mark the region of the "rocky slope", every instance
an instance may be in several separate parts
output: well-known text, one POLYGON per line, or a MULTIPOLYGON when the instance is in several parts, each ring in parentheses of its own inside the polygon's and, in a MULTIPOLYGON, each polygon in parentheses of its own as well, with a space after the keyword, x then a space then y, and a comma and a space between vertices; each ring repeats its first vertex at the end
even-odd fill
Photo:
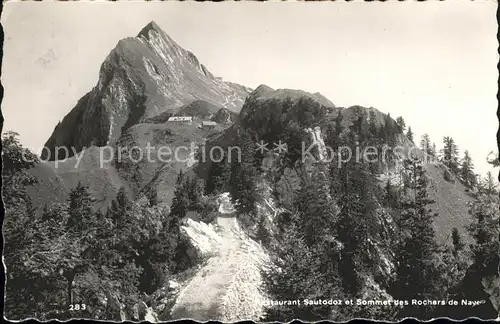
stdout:
POLYGON ((110 53, 101 67, 97 86, 79 100, 77 104, 57 126, 45 145, 51 150, 43 150, 42 159, 51 161, 39 165, 31 171, 41 181, 28 189, 35 202, 51 203, 65 201, 68 192, 80 181, 89 187, 92 193, 99 197, 99 205, 105 208, 120 187, 124 186, 133 198, 140 192, 159 190, 161 199, 170 202, 175 177, 180 169, 189 167, 194 163, 186 161, 194 154, 191 143, 198 146, 207 136, 225 129, 221 126, 214 130, 200 130, 195 124, 182 126, 166 123, 171 115, 193 115, 202 119, 208 119, 223 109, 236 116, 249 92, 249 88, 214 77, 204 65, 200 63, 194 54, 182 48, 165 33, 152 21, 137 36, 121 40, 110 53), (153 148, 150 155, 157 156, 160 145, 173 151, 180 145, 188 150, 178 150, 177 158, 165 163, 159 160, 131 162, 127 157, 121 159, 108 155, 134 146, 146 153, 148 142, 153 148), (68 148, 70 158, 65 160, 63 150, 55 162, 55 148, 60 146, 68 148), (102 167, 98 164, 102 152, 106 161, 102 167))
MULTIPOLYGON (((206 67, 200 63, 195 55, 181 47, 165 33, 152 21, 141 30, 137 36, 121 40, 110 53, 101 67, 97 84, 92 90, 79 100, 77 104, 71 111, 57 126, 45 145, 51 150, 51 159, 54 159, 54 147, 61 146, 74 147, 77 152, 92 145, 101 146, 116 142, 124 130, 146 118, 154 116, 168 110, 173 110, 197 100, 201 100, 218 107, 223 107, 235 112, 239 111, 250 89, 240 85, 226 82, 212 75, 206 67)), ((48 152, 44 152, 43 159, 48 158, 48 152)))
POLYGON ((210 118, 211 120, 221 124, 227 124, 231 123, 236 122, 238 118, 238 114, 235 113, 224 108, 222 108, 219 110, 210 118))
MULTIPOLYGON (((219 145, 225 147, 237 144, 235 135, 240 127, 249 128, 259 137, 271 143, 283 139, 283 134, 278 134, 279 130, 287 123, 300 123, 306 119, 310 119, 310 125, 302 125, 297 129, 302 132, 302 138, 307 142, 313 141, 312 133, 308 129, 317 128, 315 136, 324 138, 327 127, 333 123, 338 114, 342 114, 342 121, 343 127, 348 127, 362 114, 368 115, 373 111, 377 125, 384 125, 385 114, 372 107, 368 108, 359 106, 354 106, 346 108, 335 107, 333 103, 318 93, 312 94, 301 90, 283 89, 275 90, 265 85, 261 85, 251 93, 241 111, 238 124, 212 140, 208 145, 219 145)), ((467 241, 469 239, 466 229, 471 220, 468 214, 468 203, 474 199, 466 188, 457 180, 452 183, 444 180, 445 167, 439 163, 435 164, 424 164, 427 173, 429 187, 428 194, 435 202, 432 207, 440 216, 435 222, 439 242, 445 244, 451 244, 451 230, 456 226, 467 241)), ((381 185, 391 178, 392 183, 398 183, 401 174, 402 160, 408 154, 401 154, 394 165, 384 171, 380 177, 381 185)), ((423 153, 405 136, 398 135, 396 145, 402 148, 403 152, 412 152, 422 159, 423 153)), ((198 174, 205 178, 211 161, 197 167, 198 174)), ((292 169, 287 169, 283 172, 290 173, 292 169)))

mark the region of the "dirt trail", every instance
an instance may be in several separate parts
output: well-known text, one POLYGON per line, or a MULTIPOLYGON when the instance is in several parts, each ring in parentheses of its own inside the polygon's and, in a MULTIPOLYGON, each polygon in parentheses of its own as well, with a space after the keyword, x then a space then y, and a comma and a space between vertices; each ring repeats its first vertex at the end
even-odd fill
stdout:
POLYGON ((217 221, 219 227, 218 232, 222 239, 219 250, 186 286, 181 291, 171 312, 173 319, 189 318, 200 321, 215 320, 223 321, 258 320, 262 311, 262 297, 260 291, 261 276, 260 269, 267 257, 261 247, 245 235, 240 228, 234 214, 229 212, 233 210, 227 201, 222 201, 220 210, 221 214, 217 221))

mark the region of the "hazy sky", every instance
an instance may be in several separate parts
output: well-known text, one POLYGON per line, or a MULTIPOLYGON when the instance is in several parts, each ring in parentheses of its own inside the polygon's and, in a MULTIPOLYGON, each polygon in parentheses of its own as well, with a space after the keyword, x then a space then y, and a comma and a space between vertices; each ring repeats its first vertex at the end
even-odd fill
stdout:
POLYGON ((155 20, 161 28, 182 46, 190 50, 217 76, 254 88, 263 83, 275 88, 292 88, 322 93, 338 106, 346 107, 357 104, 374 107, 395 117, 402 115, 415 132, 418 142, 422 133, 427 132, 440 149, 443 135, 453 136, 461 151, 470 150, 478 171, 484 173, 490 169, 485 160, 488 153, 496 148, 497 69, 496 6, 495 1, 414 2, 366 3, 362 2, 284 3, 270 3, 118 2, 76 2, 70 3, 6 2, 1 18, 5 33, 4 55, 2 81, 5 88, 3 107, 5 130, 14 130, 21 134, 21 141, 26 146, 39 151, 57 124, 73 107, 79 98, 96 84, 100 66, 107 55, 121 38, 135 36, 150 20, 155 20))

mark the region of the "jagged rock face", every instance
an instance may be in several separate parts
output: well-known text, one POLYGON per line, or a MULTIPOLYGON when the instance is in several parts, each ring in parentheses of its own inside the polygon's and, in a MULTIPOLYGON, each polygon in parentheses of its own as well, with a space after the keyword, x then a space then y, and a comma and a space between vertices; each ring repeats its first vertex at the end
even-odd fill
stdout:
POLYGON ((216 112, 211 118, 211 120, 221 124, 226 124, 236 122, 239 115, 235 113, 228 110, 224 108, 222 108, 216 112))
POLYGON ((286 127, 286 123, 293 122, 303 125, 312 126, 309 124, 319 122, 326 114, 335 110, 334 104, 319 94, 313 94, 300 90, 282 89, 274 90, 266 85, 261 85, 251 93, 244 105, 240 113, 240 120, 243 127, 251 128, 260 135, 264 135, 270 133, 279 132, 280 127, 286 127))
MULTIPOLYGON (((97 84, 92 90, 79 100, 77 104, 55 129, 53 133, 45 145, 52 150, 52 160, 55 146, 74 147, 77 152, 92 145, 101 146, 114 142, 120 137, 123 128, 127 128, 143 119, 157 115, 170 109, 176 109, 195 100, 202 100, 218 107, 223 107, 236 112, 240 110, 250 89, 234 83, 229 83, 213 76, 204 65, 200 63, 194 54, 182 48, 158 27, 155 23, 151 21, 137 36, 121 40, 108 56, 101 67, 97 84)), ((48 153, 44 152, 42 158, 48 158, 48 153)))

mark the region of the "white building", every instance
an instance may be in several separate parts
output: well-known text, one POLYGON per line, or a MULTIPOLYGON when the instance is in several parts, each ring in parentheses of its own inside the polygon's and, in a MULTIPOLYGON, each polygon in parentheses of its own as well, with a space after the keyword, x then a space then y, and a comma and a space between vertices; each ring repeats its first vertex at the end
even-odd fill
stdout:
POLYGON ((205 129, 211 129, 216 127, 217 123, 212 121, 203 121, 202 124, 202 128, 205 129))
POLYGON ((191 123, 193 121, 193 117, 191 116, 171 116, 173 117, 169 117, 168 122, 172 122, 187 123, 191 123))

